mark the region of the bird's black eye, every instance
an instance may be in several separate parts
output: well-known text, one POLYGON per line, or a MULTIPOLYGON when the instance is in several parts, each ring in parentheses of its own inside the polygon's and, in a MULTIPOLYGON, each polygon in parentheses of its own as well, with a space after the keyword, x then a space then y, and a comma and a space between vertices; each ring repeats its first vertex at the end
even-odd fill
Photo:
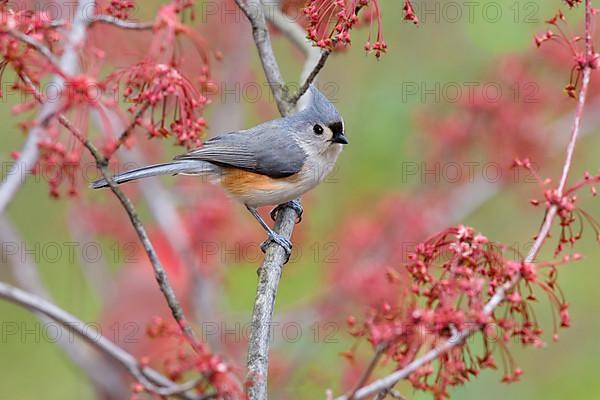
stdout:
POLYGON ((322 126, 318 124, 316 124, 313 126, 313 130, 315 134, 319 135, 323 134, 324 130, 322 126))

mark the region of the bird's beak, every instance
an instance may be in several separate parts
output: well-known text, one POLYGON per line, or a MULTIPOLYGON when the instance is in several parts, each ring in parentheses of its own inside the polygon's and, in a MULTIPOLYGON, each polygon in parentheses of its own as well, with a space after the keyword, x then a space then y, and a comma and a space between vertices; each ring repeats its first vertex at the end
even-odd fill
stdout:
POLYGON ((343 132, 339 132, 341 133, 336 134, 333 136, 331 141, 334 143, 345 145, 349 143, 346 136, 345 136, 343 132))

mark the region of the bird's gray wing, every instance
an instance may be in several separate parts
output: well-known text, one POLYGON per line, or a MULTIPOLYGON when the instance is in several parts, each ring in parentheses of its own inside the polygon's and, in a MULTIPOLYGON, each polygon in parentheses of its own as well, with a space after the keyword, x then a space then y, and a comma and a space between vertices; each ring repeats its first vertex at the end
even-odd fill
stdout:
POLYGON ((303 165, 306 158, 306 154, 293 137, 293 133, 278 125, 263 124, 249 130, 234 132, 214 137, 208 140, 199 148, 174 158, 178 160, 191 159, 207 161, 217 165, 235 167, 274 178, 284 178, 299 172, 303 165))

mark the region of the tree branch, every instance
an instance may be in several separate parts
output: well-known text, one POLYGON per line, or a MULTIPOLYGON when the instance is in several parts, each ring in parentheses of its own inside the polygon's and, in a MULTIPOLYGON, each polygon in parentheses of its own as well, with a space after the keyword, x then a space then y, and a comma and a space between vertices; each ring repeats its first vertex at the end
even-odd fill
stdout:
MULTIPOLYGON (((590 81, 591 69, 589 62, 593 55, 591 35, 591 25, 592 11, 591 0, 585 0, 585 38, 586 54, 588 61, 583 68, 582 75, 582 84, 578 98, 570 139, 566 152, 566 158, 564 162, 559 184, 556 191, 558 197, 562 197, 571 167, 576 143, 580 132, 580 126, 590 81)), ((355 392, 353 399, 357 400, 363 399, 391 388, 399 381, 407 377, 420 367, 436 359, 441 355, 458 345, 474 333, 480 331, 480 326, 467 328, 459 333, 456 337, 443 343, 401 369, 362 388, 355 392)), ((551 205, 546 212, 542 225, 537 235, 534 244, 524 259, 528 263, 533 261, 547 238, 558 209, 558 205, 551 205)), ((521 276, 517 273, 513 279, 500 287, 484 307, 483 312, 489 316, 494 310, 505 298, 505 293, 520 281, 521 276)), ((348 396, 340 396, 335 400, 349 400, 348 396)))
MULTIPOLYGON (((269 246, 259 272, 259 277, 251 324, 252 330, 248 346, 248 356, 247 365, 248 369, 246 381, 248 397, 252 400, 259 399, 267 399, 267 388, 268 364, 271 324, 277 291, 282 272, 282 268, 286 260, 286 254, 283 248, 276 244, 269 246)), ((275 231, 287 238, 291 237, 297 216, 295 211, 290 208, 284 208, 279 212, 275 226, 275 231)))
POLYGON ((59 122, 75 135, 93 156, 102 175, 106 180, 110 188, 125 210, 137 235, 141 242, 152 266, 156 280, 162 293, 166 300, 172 315, 184 334, 187 338, 194 351, 201 352, 201 345, 196 336, 192 328, 185 317, 183 310, 173 290, 166 272, 133 205, 129 199, 112 179, 111 173, 101 154, 89 140, 81 135, 71 123, 63 115, 59 115, 59 122))
POLYGON ((91 24, 102 23, 124 29, 131 30, 152 30, 155 25, 155 21, 137 22, 130 21, 119 19, 109 15, 100 14, 93 17, 90 21, 91 24))
POLYGON ((348 399, 351 400, 355 399, 356 392, 364 385, 367 383, 375 369, 387 347, 387 343, 380 343, 376 348, 374 353, 367 367, 359 379, 355 387, 348 396, 348 399))
POLYGON ((304 82, 300 87, 296 94, 289 99, 290 103, 295 105, 308 89, 310 85, 314 82, 317 76, 320 72, 324 66, 331 52, 330 50, 326 49, 321 51, 320 56, 317 61, 315 66, 310 71, 304 82))
MULTIPOLYGON (((211 287, 210 282, 206 282, 201 272, 200 264, 193 252, 189 235, 176 207, 176 201, 172 195, 161 183, 157 177, 152 177, 145 180, 139 187, 152 215, 163 233, 170 246, 181 259, 190 277, 193 296, 194 313, 197 322, 202 320, 207 321, 213 320, 214 306, 210 301, 211 287)), ((123 138, 132 128, 131 124, 127 127, 123 127, 120 119, 110 110, 102 110, 107 116, 114 132, 123 132, 119 138, 117 148, 119 144, 124 142, 123 138)), ((121 155, 124 160, 135 165, 144 165, 145 162, 140 151, 133 148, 121 155)), ((100 125, 100 118, 95 119, 100 125)), ((138 116, 143 112, 141 108, 138 116)), ((139 118, 135 115, 134 119, 139 118)))

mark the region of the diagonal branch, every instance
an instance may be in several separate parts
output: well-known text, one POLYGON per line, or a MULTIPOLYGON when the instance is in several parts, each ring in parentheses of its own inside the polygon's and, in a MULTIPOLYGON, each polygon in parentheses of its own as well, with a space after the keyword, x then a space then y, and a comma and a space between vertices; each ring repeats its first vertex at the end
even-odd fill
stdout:
MULTIPOLYGON (((206 281, 202 275, 200 263, 193 254, 191 240, 183 221, 177 211, 175 199, 169 191, 162 186, 158 178, 154 177, 148 179, 139 187, 152 215, 164 234, 171 247, 182 260, 185 267, 189 273, 193 296, 193 309, 195 316, 204 318, 204 322, 214 319, 214 305, 210 304, 211 284, 206 281)), ((114 132, 123 132, 118 139, 118 143, 113 153, 118 149, 120 143, 124 142, 124 137, 131 131, 133 123, 125 128, 118 117, 110 110, 102 110, 107 116, 114 132)), ((124 160, 135 165, 145 165, 141 152, 134 148, 122 155, 124 160)), ((100 124, 99 118, 95 118, 98 124, 100 124)), ((196 317, 196 322, 201 320, 196 317)), ((143 112, 144 108, 137 113, 143 112)), ((97 113, 92 114, 97 117, 97 113)))
MULTIPOLYGON (((580 131, 580 127, 591 76, 591 66, 589 60, 592 60, 593 52, 591 34, 591 25, 592 11, 591 0, 585 0, 585 44, 587 61, 582 70, 582 84, 578 98, 570 139, 567 146, 566 155, 558 187, 555 192, 559 198, 563 195, 571 167, 576 144, 580 131)), ((478 325, 474 325, 460 332, 451 340, 447 341, 413 361, 403 368, 356 391, 352 398, 356 400, 363 399, 391 388, 399 381, 406 378, 420 367, 436 359, 451 349, 461 344, 470 336, 481 329, 478 325)), ((532 262, 536 257, 549 234, 551 227, 559 209, 557 205, 553 204, 548 208, 534 244, 524 259, 526 263, 532 262)), ((505 293, 520 281, 521 276, 517 273, 513 279, 499 288, 484 307, 483 312, 489 316, 494 310, 505 298, 505 293)), ((349 400, 348 396, 340 396, 335 400, 349 400)))
POLYGON ((152 30, 155 25, 155 21, 137 22, 119 19, 110 15, 99 14, 90 19, 90 23, 94 24, 98 23, 102 23, 114 26, 122 29, 133 30, 152 30))
POLYGON ((331 53, 331 51, 327 49, 321 51, 320 55, 313 68, 311 69, 302 85, 294 95, 289 100, 291 104, 296 104, 300 99, 306 92, 311 84, 315 81, 317 76, 325 65, 328 58, 331 53))
POLYGON ((162 293, 166 300, 172 315, 193 348, 197 353, 201 351, 201 345, 196 336, 192 328, 185 317, 183 310, 170 283, 168 276, 133 205, 129 199, 117 185, 113 180, 107 164, 102 155, 95 147, 90 140, 82 136, 72 124, 63 115, 59 115, 59 122, 73 134, 88 150, 94 158, 99 169, 102 175, 107 181, 110 188, 125 210, 135 231, 139 238, 152 266, 156 280, 162 293))

